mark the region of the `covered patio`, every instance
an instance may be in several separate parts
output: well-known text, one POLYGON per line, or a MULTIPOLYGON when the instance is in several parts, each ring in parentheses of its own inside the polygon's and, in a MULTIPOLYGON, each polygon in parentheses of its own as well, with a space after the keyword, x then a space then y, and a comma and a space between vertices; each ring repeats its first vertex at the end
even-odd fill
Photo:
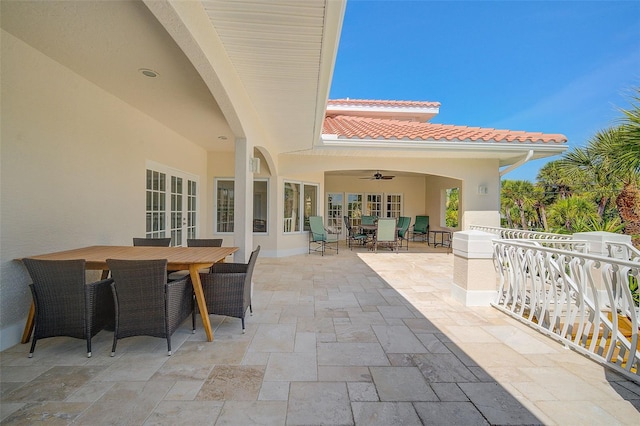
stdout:
POLYGON ((640 386, 489 307, 465 307, 450 297, 454 256, 444 249, 411 242, 409 252, 375 254, 360 247, 350 251, 343 241, 338 255, 299 255, 281 258, 259 258, 254 277, 253 315, 247 319, 247 333, 242 335, 239 320, 212 316, 215 340, 207 343, 202 327, 191 335, 189 320, 174 335, 175 353, 167 357, 164 339, 137 337, 121 340, 116 358, 109 357, 112 334, 103 330, 94 339, 93 358, 86 358, 82 340, 63 338, 42 339, 32 359, 27 358, 28 345, 19 344, 1 352, 2 424, 32 424, 39 421, 56 424, 267 424, 272 425, 331 424, 394 425, 431 424, 639 424, 640 386))

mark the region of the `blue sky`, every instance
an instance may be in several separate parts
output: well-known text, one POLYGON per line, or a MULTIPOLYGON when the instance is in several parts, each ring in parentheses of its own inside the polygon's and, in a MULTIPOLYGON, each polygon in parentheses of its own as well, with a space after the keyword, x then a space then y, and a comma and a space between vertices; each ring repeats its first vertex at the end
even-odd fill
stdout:
MULTIPOLYGON (((640 1, 452 1, 348 0, 330 94, 330 98, 436 101, 441 102, 440 113, 430 122, 561 134, 568 137, 570 147, 584 146, 595 132, 615 124, 621 115, 619 108, 627 108, 634 89, 640 87, 640 1)), ((527 179, 534 182, 538 171, 548 160, 537 160, 529 163, 505 175, 505 179, 527 179)))

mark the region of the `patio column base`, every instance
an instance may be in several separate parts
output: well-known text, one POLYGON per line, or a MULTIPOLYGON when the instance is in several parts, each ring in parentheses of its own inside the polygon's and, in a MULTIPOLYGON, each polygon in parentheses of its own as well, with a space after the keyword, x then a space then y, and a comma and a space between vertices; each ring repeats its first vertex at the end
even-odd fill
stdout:
POLYGON ((472 291, 474 290, 467 290, 454 283, 451 286, 451 296, 453 298, 466 306, 489 306, 491 303, 496 301, 496 290, 488 290, 484 291, 480 290, 472 291))
POLYGON ((493 259, 493 249, 492 240, 497 236, 482 231, 471 230, 455 232, 453 236, 454 272, 451 287, 451 297, 467 306, 488 306, 497 298, 497 279, 493 259))

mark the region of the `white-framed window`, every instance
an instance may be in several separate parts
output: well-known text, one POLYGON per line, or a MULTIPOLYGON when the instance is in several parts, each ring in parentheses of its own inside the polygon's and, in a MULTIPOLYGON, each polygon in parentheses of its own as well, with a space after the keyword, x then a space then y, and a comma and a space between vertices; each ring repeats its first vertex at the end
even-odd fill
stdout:
POLYGON ((359 226, 361 223, 361 218, 363 214, 363 200, 364 196, 360 193, 347 193, 346 196, 347 205, 346 206, 346 211, 352 226, 359 226))
POLYGON ((146 238, 161 238, 171 236, 171 246, 183 246, 186 242, 186 238, 195 237, 197 232, 197 213, 198 181, 197 177, 181 171, 173 169, 151 161, 147 161, 146 174, 146 204, 145 213, 146 217, 145 234, 146 238))
POLYGON ((253 208, 254 212, 253 217, 253 233, 264 234, 268 233, 268 220, 269 202, 268 191, 269 181, 265 177, 260 179, 255 179, 253 185, 253 208))
POLYGON ((234 229, 234 180, 230 179, 215 179, 216 197, 216 206, 215 227, 216 233, 233 233, 234 229))
MULTIPOLYGON (((346 201, 341 209, 336 205, 343 200, 342 193, 327 193, 327 215, 331 217, 330 212, 335 212, 339 211, 344 212, 338 216, 347 215, 352 226, 360 226, 362 215, 373 215, 379 217, 384 217, 399 218, 403 213, 403 193, 397 193, 382 194, 376 193, 346 193, 344 198, 346 201)), ((342 218, 340 217, 340 223, 342 223, 342 218)), ((336 213, 332 213, 337 217, 336 213)))
POLYGON ((366 215, 378 217, 383 217, 383 205, 382 201, 383 197, 383 194, 377 193, 366 193, 366 204, 365 209, 366 215))
POLYGON ((292 233, 309 230, 309 217, 318 214, 318 184, 305 183, 301 182, 284 181, 284 202, 283 233, 292 233))
MULTIPOLYGON (((214 228, 217 233, 234 233, 234 219, 235 181, 231 178, 216 178, 214 182, 216 190, 215 195, 216 214, 214 220, 214 228)), ((253 182, 253 233, 268 234, 268 179, 255 179, 253 182)))
POLYGON ((146 227, 145 236, 148 238, 160 238, 165 237, 166 227, 166 218, 167 214, 166 205, 166 174, 155 170, 147 169, 146 172, 146 227))
POLYGON ((284 206, 283 229, 285 233, 299 232, 300 230, 299 222, 300 214, 300 205, 301 201, 300 188, 301 184, 293 182, 284 182, 284 206))
POLYGON ((326 198, 326 225, 342 233, 343 226, 344 206, 344 202, 343 204, 344 197, 343 193, 327 193, 326 198))
POLYGON ((403 210, 403 198, 402 194, 397 193, 395 194, 385 194, 385 211, 386 217, 391 218, 398 218, 402 216, 403 210))
POLYGON ((303 184, 303 191, 304 195, 303 204, 304 202, 303 211, 303 231, 310 231, 309 217, 312 216, 318 215, 318 185, 308 184, 303 184))

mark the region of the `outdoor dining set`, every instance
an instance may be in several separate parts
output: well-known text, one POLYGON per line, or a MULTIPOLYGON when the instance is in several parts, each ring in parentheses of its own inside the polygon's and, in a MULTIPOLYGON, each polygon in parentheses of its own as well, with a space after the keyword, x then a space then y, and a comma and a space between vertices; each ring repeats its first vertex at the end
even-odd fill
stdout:
MULTIPOLYGON (((401 216, 397 218, 381 218, 363 215, 360 219, 359 224, 353 224, 348 216, 343 216, 347 246, 351 249, 356 245, 367 247, 371 250, 377 252, 379 247, 385 247, 395 252, 404 247, 409 251, 409 240, 414 241, 418 239, 430 245, 450 248, 451 242, 451 230, 430 230, 429 221, 429 216, 423 215, 417 215, 414 223, 411 227, 411 217, 401 216)), ((318 251, 324 255, 325 249, 332 249, 338 251, 339 233, 325 227, 322 216, 310 216, 309 221, 310 229, 309 252, 318 251)))
POLYGON ((38 340, 56 336, 67 336, 86 340, 88 357, 92 356, 91 339, 102 330, 114 331, 111 356, 115 355, 118 339, 143 335, 167 339, 168 355, 171 355, 171 335, 191 315, 193 332, 196 328, 196 312, 200 314, 208 342, 214 340, 209 314, 229 316, 241 319, 243 334, 245 329, 245 315, 248 308, 251 313, 251 281, 260 246, 252 252, 248 263, 228 263, 223 260, 237 251, 239 247, 221 247, 222 239, 189 239, 186 247, 169 247, 171 238, 134 238, 134 246, 94 246, 18 259, 25 265, 32 281, 30 287, 33 299, 23 334, 22 343, 27 343, 33 333, 29 357, 32 357, 38 340), (100 281, 86 283, 86 270, 101 270, 102 274, 100 281))

